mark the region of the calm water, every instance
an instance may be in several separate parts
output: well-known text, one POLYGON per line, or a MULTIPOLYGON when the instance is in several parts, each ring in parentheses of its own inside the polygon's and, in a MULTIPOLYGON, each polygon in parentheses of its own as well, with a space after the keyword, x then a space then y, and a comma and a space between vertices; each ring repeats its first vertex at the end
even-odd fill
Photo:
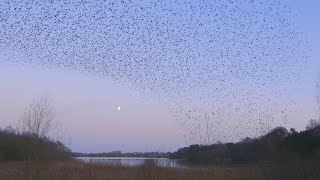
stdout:
POLYGON ((164 158, 149 158, 131 157, 76 157, 76 159, 91 163, 104 163, 120 165, 131 166, 136 166, 144 164, 147 160, 153 160, 158 166, 165 167, 182 167, 182 162, 183 160, 170 159, 164 158))

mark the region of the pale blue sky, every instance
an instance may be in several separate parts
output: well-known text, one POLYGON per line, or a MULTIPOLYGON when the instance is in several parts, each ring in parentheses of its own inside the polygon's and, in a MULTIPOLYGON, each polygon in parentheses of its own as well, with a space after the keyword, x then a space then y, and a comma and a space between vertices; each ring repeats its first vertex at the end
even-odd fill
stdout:
MULTIPOLYGON (((0 54, 0 122, 2 127, 9 125, 15 125, 22 114, 25 106, 35 97, 46 92, 53 99, 53 103, 56 109, 56 119, 62 122, 72 140, 71 147, 73 151, 94 152, 118 150, 127 151, 150 151, 164 149, 171 151, 186 144, 185 140, 181 133, 177 123, 170 113, 169 108, 165 103, 144 95, 120 84, 114 83, 110 80, 94 76, 88 76, 76 71, 43 69, 29 65, 2 63, 3 54, 0 54), (113 106, 120 106, 121 110, 117 111, 113 106)), ((307 65, 307 69, 301 75, 301 79, 296 82, 296 86, 292 87, 290 96, 295 102, 288 116, 289 122, 286 126, 302 130, 309 119, 315 117, 314 86, 315 79, 320 63, 320 13, 319 9, 320 4, 319 0, 287 0, 298 14, 295 20, 296 27, 305 34, 312 50, 310 60, 307 65)), ((19 54, 15 58, 23 58, 23 55, 19 54)))

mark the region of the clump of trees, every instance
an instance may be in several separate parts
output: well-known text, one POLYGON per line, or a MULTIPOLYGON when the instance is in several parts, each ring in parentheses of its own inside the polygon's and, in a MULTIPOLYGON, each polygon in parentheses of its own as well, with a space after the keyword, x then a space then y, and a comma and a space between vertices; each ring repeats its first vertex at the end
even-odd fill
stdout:
POLYGON ((0 129, 0 161, 22 160, 26 162, 36 161, 51 160, 56 160, 65 159, 71 157, 71 150, 65 146, 62 142, 49 137, 49 133, 57 127, 56 125, 54 108, 52 107, 48 97, 46 96, 42 96, 35 99, 25 110, 24 114, 19 123, 19 127, 15 129, 10 127, 4 129, 0 129))
POLYGON ((313 126, 315 122, 310 121, 311 126, 308 125, 305 131, 298 132, 293 129, 288 130, 282 127, 278 127, 272 130, 268 134, 255 138, 246 138, 239 142, 235 143, 221 143, 209 145, 192 145, 189 147, 182 148, 171 155, 171 158, 185 159, 192 163, 222 164, 230 163, 237 164, 257 163, 268 162, 286 162, 299 159, 304 160, 320 160, 320 126, 313 126))
POLYGON ((62 142, 51 139, 47 137, 43 137, 38 139, 30 135, 22 134, 17 130, 10 127, 4 129, 0 129, 0 161, 22 161, 27 160, 31 161, 38 160, 60 160, 64 159, 69 158, 71 153, 70 149, 65 146, 62 142), (35 143, 40 150, 36 152, 31 149, 35 143))

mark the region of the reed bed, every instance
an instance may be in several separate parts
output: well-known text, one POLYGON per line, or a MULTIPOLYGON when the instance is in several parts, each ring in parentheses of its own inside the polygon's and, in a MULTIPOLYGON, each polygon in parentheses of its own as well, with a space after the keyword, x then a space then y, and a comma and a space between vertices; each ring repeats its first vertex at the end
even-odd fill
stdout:
POLYGON ((0 163, 0 180, 26 180, 30 179, 53 180, 287 180, 320 180, 320 167, 294 166, 268 167, 261 167, 257 165, 237 166, 230 167, 224 166, 213 166, 184 168, 170 168, 158 167, 152 162, 147 162, 141 166, 132 167, 106 164, 98 164, 86 163, 74 160, 65 161, 40 163, 40 166, 34 167, 36 166, 30 165, 29 169, 31 170, 26 174, 25 163, 21 162, 0 163))

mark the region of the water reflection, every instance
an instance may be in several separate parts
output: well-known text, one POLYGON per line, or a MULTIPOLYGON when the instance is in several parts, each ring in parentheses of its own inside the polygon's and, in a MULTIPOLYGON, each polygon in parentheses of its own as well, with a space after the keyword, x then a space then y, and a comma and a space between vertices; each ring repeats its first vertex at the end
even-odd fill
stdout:
POLYGON ((164 167, 182 167, 182 164, 183 160, 174 159, 162 158, 150 158, 132 157, 76 157, 76 159, 82 160, 82 161, 90 163, 104 163, 117 165, 132 166, 137 166, 145 164, 148 161, 153 161, 157 166, 164 167))

